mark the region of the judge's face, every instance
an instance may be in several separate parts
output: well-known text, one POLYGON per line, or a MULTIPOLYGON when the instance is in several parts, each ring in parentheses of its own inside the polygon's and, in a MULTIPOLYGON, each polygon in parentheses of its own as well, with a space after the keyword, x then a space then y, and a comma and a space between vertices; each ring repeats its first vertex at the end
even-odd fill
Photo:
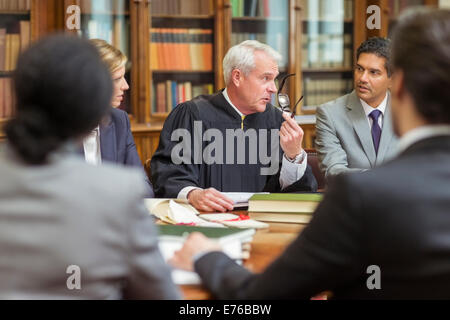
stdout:
POLYGON ((125 78, 125 67, 122 67, 112 73, 113 87, 112 107, 116 108, 119 107, 123 99, 124 92, 129 89, 128 83, 127 82, 125 78))
POLYGON ((362 53, 359 57, 356 65, 354 78, 355 80, 355 90, 359 98, 361 99, 371 106, 375 108, 383 101, 386 96, 387 92, 391 85, 391 80, 388 76, 385 65, 386 61, 384 58, 371 53, 362 53))
POLYGON ((277 62, 265 53, 261 51, 256 51, 254 55, 255 68, 247 75, 241 73, 239 79, 237 87, 238 87, 237 91, 239 96, 239 105, 236 106, 245 114, 250 114, 258 112, 264 112, 266 108, 266 104, 271 102, 271 95, 277 92, 274 80, 279 74, 277 62))

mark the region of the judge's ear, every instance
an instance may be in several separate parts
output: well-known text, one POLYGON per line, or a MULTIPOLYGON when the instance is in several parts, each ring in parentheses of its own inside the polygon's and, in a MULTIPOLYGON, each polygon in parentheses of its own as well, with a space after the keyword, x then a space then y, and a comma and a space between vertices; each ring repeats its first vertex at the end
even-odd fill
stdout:
POLYGON ((239 87, 242 80, 243 74, 240 69, 234 69, 231 74, 231 81, 234 85, 235 87, 239 87))

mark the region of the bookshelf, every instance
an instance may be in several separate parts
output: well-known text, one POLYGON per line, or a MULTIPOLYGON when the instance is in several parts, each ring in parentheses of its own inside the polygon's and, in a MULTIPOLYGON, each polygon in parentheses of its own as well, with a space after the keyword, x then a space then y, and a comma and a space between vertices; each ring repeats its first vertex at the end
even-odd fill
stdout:
MULTIPOLYGON (((126 66, 126 72, 125 77, 127 82, 131 83, 131 70, 134 63, 131 54, 130 30, 131 26, 130 15, 130 1, 126 0, 64 0, 64 8, 75 5, 80 7, 80 26, 79 30, 70 27, 66 24, 64 25, 66 33, 74 33, 86 39, 102 39, 119 49, 128 57, 128 62, 126 66)), ((125 91, 124 98, 119 108, 123 109, 130 114, 134 114, 131 105, 132 98, 135 88, 130 86, 130 90, 125 91)), ((72 12, 68 13, 64 10, 66 22, 72 12)))
MULTIPOLYGON (((298 115, 312 115, 317 104, 336 98, 352 89, 354 56, 357 46, 370 36, 388 36, 389 22, 395 23, 395 3, 410 5, 414 0, 178 0, 30 0, 30 10, 0 9, 0 22, 29 20, 31 28, 31 41, 51 31, 65 30, 89 38, 103 38, 126 53, 129 59, 126 78, 131 86, 121 108, 129 113, 139 154, 143 162, 151 157, 158 144, 159 132, 166 117, 175 103, 192 98, 199 94, 218 90, 224 87, 222 61, 228 49, 234 44, 248 38, 254 38, 268 43, 281 52, 284 58, 280 66, 280 73, 295 73, 296 77, 287 82, 287 90, 292 101, 296 101, 301 95, 306 95, 298 115), (382 12, 382 30, 366 30, 367 7, 373 4, 380 5, 382 12), (81 30, 68 30, 66 26, 68 15, 66 11, 69 5, 78 5, 81 9, 81 30), (160 97, 170 97, 171 103, 161 103, 160 97)), ((10 79, 11 71, 1 70, 0 79, 10 79)), ((424 5, 437 5, 438 0, 420 0, 424 5)), ((10 0, 11 3, 27 2, 27 0, 10 0)), ((305 146, 313 147, 311 141, 306 141, 305 146)), ((4 121, 5 117, 0 117, 0 126, 4 121)))
POLYGON ((317 106, 321 104, 335 99, 351 91, 353 87, 353 54, 357 46, 354 32, 355 0, 302 0, 302 22, 303 26, 302 39, 302 86, 304 98, 304 103, 302 109, 303 114, 314 113, 317 106))
POLYGON ((157 0, 152 3, 156 10, 150 12, 150 67, 151 93, 150 110, 153 118, 164 120, 173 108, 180 103, 190 100, 194 97, 203 94, 212 94, 216 89, 214 74, 215 70, 214 61, 214 7, 212 1, 203 1, 203 7, 189 7, 187 2, 157 0), (174 3, 178 5, 167 7, 171 10, 161 10, 162 4, 169 5, 174 3), (187 15, 181 15, 184 9, 187 15), (162 11, 165 15, 159 15, 162 11))

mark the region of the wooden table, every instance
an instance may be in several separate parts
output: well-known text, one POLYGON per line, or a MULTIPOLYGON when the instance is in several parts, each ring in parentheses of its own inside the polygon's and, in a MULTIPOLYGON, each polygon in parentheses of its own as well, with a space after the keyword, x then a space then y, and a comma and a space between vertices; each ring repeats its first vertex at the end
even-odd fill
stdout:
MULTIPOLYGON (((293 241, 306 225, 304 224, 280 223, 269 223, 269 228, 256 231, 251 245, 250 258, 244 261, 244 266, 254 272, 261 272, 274 260, 280 255, 289 244, 293 241)), ((191 300, 204 300, 212 298, 208 291, 199 285, 182 285, 180 287, 184 298, 191 300)), ((233 212, 239 214, 246 213, 241 211, 242 212, 233 212)))

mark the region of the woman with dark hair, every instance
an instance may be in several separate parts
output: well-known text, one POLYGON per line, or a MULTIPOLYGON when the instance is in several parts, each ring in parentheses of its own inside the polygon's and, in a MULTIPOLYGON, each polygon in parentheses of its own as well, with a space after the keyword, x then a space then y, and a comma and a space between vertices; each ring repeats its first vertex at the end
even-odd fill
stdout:
POLYGON ((158 249, 156 230, 150 217, 143 206, 142 199, 145 188, 139 170, 114 167, 106 164, 100 167, 89 166, 77 153, 85 135, 94 129, 111 108, 112 85, 110 72, 101 60, 95 47, 88 42, 74 37, 54 36, 41 41, 25 52, 20 58, 14 76, 17 109, 15 118, 6 125, 7 144, 0 156, 0 298, 45 298, 127 298, 172 299, 180 296, 170 277, 170 273, 158 249))

